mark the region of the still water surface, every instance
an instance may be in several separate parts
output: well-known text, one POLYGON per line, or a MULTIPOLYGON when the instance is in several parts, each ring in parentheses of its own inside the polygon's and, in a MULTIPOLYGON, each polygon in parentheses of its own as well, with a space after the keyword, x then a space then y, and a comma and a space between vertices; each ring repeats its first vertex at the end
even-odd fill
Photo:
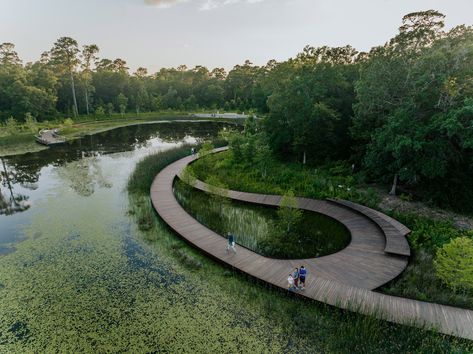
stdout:
POLYGON ((248 349, 256 351, 282 345, 272 330, 279 325, 262 315, 256 316, 259 310, 238 302, 226 291, 215 290, 217 286, 183 268, 158 248, 151 246, 140 238, 135 222, 129 215, 129 200, 125 189, 127 180, 137 162, 145 155, 181 144, 215 136, 224 124, 222 123, 166 123, 121 128, 84 138, 66 145, 35 153, 3 158, 1 162, 0 235, 0 352, 98 352, 112 351, 148 352, 157 350, 182 351, 183 347, 199 351, 248 349), (239 331, 241 337, 235 338, 229 328, 239 331))

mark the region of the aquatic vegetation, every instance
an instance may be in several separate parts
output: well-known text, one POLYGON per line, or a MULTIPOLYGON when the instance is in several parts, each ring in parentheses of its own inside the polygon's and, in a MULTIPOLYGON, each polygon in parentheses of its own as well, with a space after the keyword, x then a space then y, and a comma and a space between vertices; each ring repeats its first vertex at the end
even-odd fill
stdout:
MULTIPOLYGON (((147 151, 96 157, 111 188, 96 184, 94 193, 82 198, 69 186, 70 180, 59 173, 59 168, 38 169, 38 189, 34 207, 22 214, 23 226, 18 226, 23 241, 15 244, 16 252, 0 255, 0 353, 132 352, 136 353, 151 352, 231 353, 248 352, 392 352, 393 348, 400 352, 434 352, 439 348, 452 352, 473 351, 472 344, 412 328, 397 326, 299 299, 268 287, 216 263, 189 246, 170 231, 152 212, 147 187, 143 193, 124 193, 131 168, 147 151), (144 216, 149 223, 147 230, 140 231, 137 221, 144 216)), ((50 161, 59 161, 53 154, 50 161)))
POLYGON ((336 252, 347 246, 351 239, 348 230, 339 222, 321 214, 304 211, 300 211, 300 219, 293 227, 290 234, 287 233, 277 209, 240 202, 221 197, 217 197, 192 188, 180 181, 175 181, 174 192, 180 204, 197 220, 211 229, 224 236, 229 230, 234 234, 237 243, 254 251, 267 256, 279 258, 299 258, 321 256, 336 252))

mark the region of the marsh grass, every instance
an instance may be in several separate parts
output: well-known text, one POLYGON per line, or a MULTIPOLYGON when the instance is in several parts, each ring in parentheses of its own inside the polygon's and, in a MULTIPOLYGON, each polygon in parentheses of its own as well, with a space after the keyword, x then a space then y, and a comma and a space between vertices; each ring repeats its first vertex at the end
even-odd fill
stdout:
MULTIPOLYGON (((216 296, 222 299, 231 299, 232 307, 239 313, 239 328, 251 328, 251 333, 256 333, 260 343, 264 345, 266 351, 312 353, 390 353, 396 352, 423 353, 443 353, 450 352, 465 353, 473 351, 473 342, 466 341, 411 327, 392 324, 375 318, 354 313, 300 298, 281 290, 277 291, 272 287, 225 267, 200 253, 170 231, 164 223, 153 213, 153 225, 151 229, 143 233, 145 240, 163 257, 168 257, 177 267, 182 264, 182 272, 207 289, 207 297, 216 296), (201 266, 189 273, 189 266, 182 262, 181 250, 196 261, 200 262, 201 266), (250 318, 244 316, 245 311, 252 311, 254 316, 250 318), (263 320, 269 327, 260 326, 263 320)), ((144 188, 135 188, 146 183, 143 181, 134 180, 134 192, 129 194, 132 217, 138 218, 147 207, 152 208, 149 199, 149 185, 144 188)), ((225 328, 225 333, 232 333, 233 341, 238 341, 236 352, 249 352, 255 345, 240 332, 235 334, 232 326, 225 328)), ((140 172, 139 169, 149 169, 145 164, 138 164, 135 179, 142 178, 149 181, 149 172, 140 172)), ((208 346, 208 352, 213 352, 214 344, 210 338, 203 338, 208 346)), ((221 346, 228 338, 220 338, 218 347, 222 350, 221 346)), ((202 307, 204 313, 210 310, 202 307)), ((188 351, 196 350, 189 347, 188 351)))
POLYGON ((295 227, 294 232, 289 235, 285 233, 280 225, 280 219, 275 208, 250 204, 226 199, 194 189, 181 181, 177 181, 174 185, 174 192, 177 199, 184 209, 200 222, 219 234, 224 235, 230 230, 236 238, 236 243, 263 255, 276 258, 300 258, 320 256, 336 252, 347 246, 350 241, 350 235, 343 225, 332 219, 323 215, 306 211, 302 213, 300 222, 295 227))
MULTIPOLYGON (((376 209, 380 199, 379 194, 372 189, 363 187, 357 176, 351 174, 350 169, 342 163, 323 166, 318 168, 305 168, 299 164, 285 163, 274 161, 268 168, 268 175, 264 178, 252 164, 234 163, 230 151, 204 157, 207 162, 196 161, 192 167, 198 179, 211 175, 220 180, 232 189, 243 191, 270 194, 283 194, 290 189, 294 190, 295 195, 321 199, 328 197, 334 197, 350 200, 376 209), (212 167, 203 169, 203 165, 212 167)), ((383 292, 393 295, 473 309, 473 294, 469 292, 455 292, 446 286, 436 277, 433 265, 433 260, 437 249, 454 238, 465 236, 473 237, 472 231, 457 230, 450 221, 433 220, 411 213, 390 212, 390 215, 404 224, 413 231, 408 237, 412 253, 409 266, 400 276, 381 288, 383 292)))
POLYGON ((180 159, 186 156, 190 156, 192 145, 184 144, 182 146, 147 156, 140 161, 131 175, 128 182, 128 191, 133 194, 136 193, 144 195, 149 193, 150 187, 156 175, 165 167, 171 163, 180 159))
POLYGON ((205 180, 209 177, 209 173, 233 190, 237 190, 256 193, 282 195, 292 190, 296 196, 323 199, 328 197, 352 200, 368 206, 375 206, 379 201, 379 196, 370 189, 356 189, 358 183, 356 175, 352 175, 348 166, 342 163, 332 164, 316 168, 294 163, 284 163, 273 160, 269 161, 264 175, 251 163, 240 162, 236 163, 232 157, 231 150, 217 154, 213 154, 197 161, 192 165, 198 179, 205 180), (212 167, 210 172, 208 166, 212 167))

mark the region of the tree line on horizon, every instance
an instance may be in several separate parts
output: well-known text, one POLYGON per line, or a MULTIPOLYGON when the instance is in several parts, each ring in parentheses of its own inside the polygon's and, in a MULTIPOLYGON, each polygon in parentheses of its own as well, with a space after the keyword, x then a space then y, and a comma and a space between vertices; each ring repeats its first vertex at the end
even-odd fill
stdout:
POLYGON ((268 145, 277 156, 310 164, 315 164, 333 160, 348 160, 372 179, 412 187, 419 193, 446 206, 473 210, 473 28, 463 24, 448 31, 444 30, 444 15, 433 9, 404 15, 398 34, 383 45, 372 48, 369 52, 359 52, 350 46, 340 47, 306 47, 295 57, 282 62, 271 60, 264 66, 257 66, 248 61, 227 72, 221 68, 209 69, 203 66, 164 68, 153 74, 141 67, 131 74, 124 59, 98 58, 99 48, 93 44, 80 48, 74 38, 62 37, 36 62, 23 65, 11 43, 0 44, 0 122, 11 116, 20 121, 29 115, 41 121, 63 116, 92 115, 104 117, 115 112, 146 112, 166 110, 188 111, 202 109, 215 109, 259 112, 265 115, 264 128, 268 145))

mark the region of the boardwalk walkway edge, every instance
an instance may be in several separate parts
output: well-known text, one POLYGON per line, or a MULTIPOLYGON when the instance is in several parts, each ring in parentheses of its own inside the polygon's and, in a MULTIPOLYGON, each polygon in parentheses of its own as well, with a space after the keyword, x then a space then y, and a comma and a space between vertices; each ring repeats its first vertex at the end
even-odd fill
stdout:
MULTIPOLYGON (((173 193, 173 183, 187 165, 196 159, 196 156, 190 156, 170 164, 155 177, 150 190, 150 194, 153 206, 162 219, 178 234, 197 248, 216 259, 249 275, 281 288, 286 288, 286 277, 290 270, 302 263, 307 265, 309 276, 306 288, 300 295, 320 302, 400 324, 432 329, 442 333, 473 340, 473 311, 459 308, 392 296, 373 291, 377 284, 385 282, 389 277, 397 276, 407 263, 407 257, 390 255, 384 251, 386 243, 383 235, 369 218, 354 218, 355 213, 341 207, 333 209, 329 202, 312 200, 307 198, 298 198, 300 206, 304 204, 306 209, 318 212, 337 212, 343 219, 343 223, 351 229, 352 241, 347 248, 335 254, 314 259, 294 260, 277 260, 268 258, 239 247, 236 255, 231 254, 227 255, 225 251, 226 240, 194 219, 180 206, 173 193), (350 262, 358 258, 359 263, 354 270, 350 262), (360 276, 368 276, 368 280, 363 283, 360 276)), ((253 195, 235 191, 228 191, 228 197, 240 200, 249 197, 251 202, 272 205, 279 203, 278 196, 253 195)), ((195 185, 205 189, 205 184, 199 181, 195 185)))

